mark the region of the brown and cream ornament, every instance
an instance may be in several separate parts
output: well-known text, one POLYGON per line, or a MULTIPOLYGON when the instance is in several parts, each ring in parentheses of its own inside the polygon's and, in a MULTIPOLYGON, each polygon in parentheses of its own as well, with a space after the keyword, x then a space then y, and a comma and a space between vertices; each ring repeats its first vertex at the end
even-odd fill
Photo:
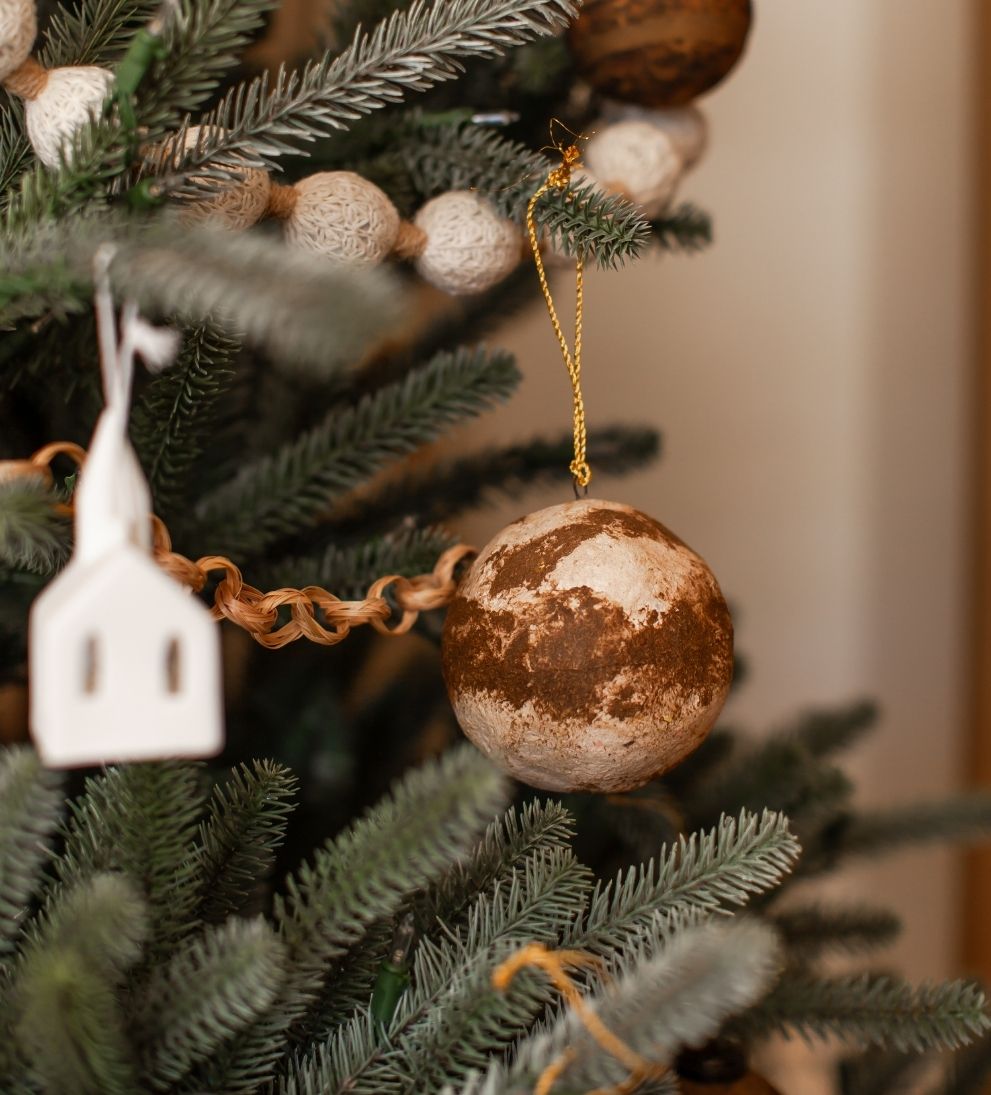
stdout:
POLYGON ((635 789, 681 762, 704 740, 723 706, 732 677, 732 623, 716 579, 702 559, 659 523, 627 505, 584 498, 527 515, 498 534, 477 558, 448 612, 442 650, 445 679, 454 711, 466 735, 490 758, 522 782, 547 790, 615 792, 635 789))

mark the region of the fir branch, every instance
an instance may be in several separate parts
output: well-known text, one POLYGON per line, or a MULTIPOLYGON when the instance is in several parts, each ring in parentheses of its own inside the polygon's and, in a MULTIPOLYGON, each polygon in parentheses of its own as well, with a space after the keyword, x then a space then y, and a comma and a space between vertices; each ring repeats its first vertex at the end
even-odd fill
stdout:
POLYGON ((229 388, 234 377, 233 362, 239 344, 227 336, 206 326, 198 326, 186 336, 177 362, 148 384, 132 412, 130 429, 131 437, 151 487, 155 512, 166 518, 186 500, 191 476, 208 445, 218 416, 218 402, 229 388))
POLYGON ((271 761, 255 761, 233 770, 226 782, 214 788, 207 819, 199 828, 199 846, 196 853, 199 900, 198 915, 207 923, 220 923, 230 915, 243 912, 253 893, 264 881, 274 863, 276 852, 283 842, 298 783, 289 770, 271 761))
POLYGON ((0 564, 47 576, 59 568, 67 558, 71 529, 68 521, 56 511, 57 496, 39 480, 24 477, 0 482, 0 564))
MULTIPOLYGON (((681 929, 656 953, 635 949, 619 964, 615 977, 593 990, 590 1003, 605 1025, 642 1057, 663 1066, 672 1060, 682 1045, 700 1045, 716 1035, 724 1021, 758 998, 777 971, 777 944, 771 931, 754 921, 725 924, 710 923, 681 929)), ((564 1010, 549 1031, 535 1035, 522 1044, 512 1066, 494 1065, 479 1095, 513 1095, 520 1090, 529 1090, 539 1074, 568 1050, 570 1060, 558 1083, 562 1091, 607 1090, 629 1078, 629 1069, 602 1050, 572 1011, 564 1010)))
POLYGON ((726 762, 692 788, 683 805, 693 825, 708 825, 725 810, 767 808, 785 813, 793 822, 811 826, 822 818, 831 819, 848 801, 852 793, 852 786, 848 778, 840 769, 823 763, 809 751, 804 742, 788 732, 733 751, 726 762))
POLYGON ((831 829, 825 838, 825 855, 831 865, 839 857, 887 854, 905 846, 941 842, 976 842, 987 838, 991 833, 991 792, 974 792, 954 796, 944 800, 846 816, 831 829))
POLYGON ((209 1057, 226 1041, 264 1014, 276 999, 283 975, 284 951, 273 930, 261 919, 245 920, 233 919, 186 941, 165 965, 156 969, 143 994, 134 1025, 142 1052, 142 1080, 155 1090, 165 1091, 183 1079, 196 1063, 209 1057))
POLYGON ((14 950, 31 902, 42 883, 42 870, 49 854, 48 850, 58 823, 62 805, 61 779, 58 774, 44 768, 34 753, 26 748, 16 748, 0 753, 0 889, 0 959, 6 959, 14 950))
POLYGON ((914 986, 886 975, 868 974, 821 979, 798 971, 785 974, 772 992, 737 1022, 739 1031, 749 1036, 796 1032, 806 1039, 836 1037, 848 1043, 886 1047, 914 1052, 965 1045, 991 1029, 984 992, 974 982, 960 981, 914 986))
POLYGON ((861 700, 840 708, 805 712, 794 724, 774 736, 780 739, 798 741, 813 757, 824 758, 849 748, 858 742, 876 723, 878 715, 877 705, 870 700, 861 700))
POLYGON ((184 113, 195 111, 219 85, 222 79, 235 65, 242 51, 263 24, 266 12, 278 6, 278 0, 183 0, 182 10, 170 23, 166 39, 167 55, 155 63, 141 92, 138 113, 141 122, 158 126, 170 119, 177 124, 184 113))
POLYGON ((689 254, 705 249, 713 242, 713 234, 711 218, 708 214, 687 201, 675 207, 650 225, 654 240, 662 249, 689 254))
MULTIPOLYGON (((468 509, 495 502, 504 496, 516 498, 525 490, 556 482, 567 484, 570 480, 569 463, 573 455, 573 439, 570 433, 555 439, 536 439, 511 446, 493 447, 452 460, 415 468, 362 497, 344 511, 341 523, 347 528, 367 529, 395 519, 397 513, 415 515, 419 522, 434 524, 448 520, 468 509)), ((659 454, 659 434, 650 427, 612 426, 588 432, 588 459, 598 475, 624 475, 650 464, 659 454)))
POLYGON ((458 539, 441 528, 404 528, 359 544, 343 547, 331 545, 321 555, 285 559, 262 571, 264 585, 276 587, 288 586, 298 588, 316 584, 330 590, 343 599, 357 599, 365 596, 369 585, 383 574, 398 574, 409 577, 431 571, 441 553, 456 543, 458 539))
POLYGON ((127 49, 134 29, 139 23, 147 22, 161 5, 159 0, 82 0, 77 5, 58 7, 47 25, 44 45, 39 58, 46 68, 82 65, 108 65, 119 59, 127 49))
POLYGON ((386 1043, 359 1017, 344 1027, 323 1046, 291 1065, 280 1095, 302 1095, 314 1091, 345 1090, 368 1095, 402 1092, 412 1095, 467 1077, 469 1070, 505 1048, 530 1023, 549 996, 545 986, 527 978, 503 997, 493 991, 490 981, 492 968, 510 945, 533 941, 553 943, 581 906, 589 887, 589 872, 566 850, 559 849, 534 853, 508 883, 498 884, 491 895, 480 898, 473 908, 465 930, 438 944, 425 940, 418 947, 410 992, 403 999, 386 1043))
POLYGON ((408 9, 398 12, 366 35, 359 32, 352 44, 335 58, 330 53, 291 76, 281 71, 270 88, 267 75, 231 91, 202 122, 212 128, 203 144, 183 158, 180 176, 168 185, 194 194, 206 167, 237 169, 240 155, 259 165, 272 165, 278 157, 296 152, 298 143, 349 125, 357 118, 402 99, 408 91, 420 91, 456 76, 469 58, 499 55, 508 48, 562 27, 575 12, 574 0, 446 0, 429 5, 417 0, 408 9))
POLYGON ((219 326, 231 336, 243 337, 285 364, 324 375, 360 354, 371 331, 381 332, 397 315, 395 284, 387 271, 337 264, 290 248, 262 233, 233 233, 205 228, 183 229, 165 218, 137 236, 131 231, 119 238, 111 272, 118 288, 148 309, 177 314, 192 323, 219 326))
MULTIPOLYGON (((529 199, 553 165, 546 157, 483 127, 461 123, 446 125, 417 124, 414 116, 407 139, 398 144, 415 187, 424 198, 449 190, 474 189, 487 194, 505 215, 523 223, 529 199)), ((649 228, 640 211, 625 199, 606 194, 595 186, 580 186, 566 193, 549 192, 535 208, 535 219, 567 254, 591 260, 604 267, 616 267, 642 253, 649 239, 649 228)), ((684 246, 686 241, 699 239, 698 224, 689 225, 687 216, 673 222, 670 230, 660 239, 665 246, 684 246)))
POLYGON ((49 912, 40 935, 28 950, 19 968, 13 994, 17 1002, 16 1031, 18 1045, 32 1075, 42 1082, 44 1090, 89 1095, 138 1095, 125 1026, 125 1020, 116 992, 127 970, 138 961, 147 929, 145 907, 132 884, 117 874, 96 874, 61 896, 49 912))
POLYGON ((465 746, 406 776, 387 799, 302 866, 287 882, 287 892, 275 902, 276 924, 288 951, 287 981, 269 1014, 232 1041, 221 1054, 216 1054, 205 1074, 205 1084, 229 1092, 247 1092, 270 1080, 291 1046, 287 1036, 292 1027, 304 1021, 333 965, 367 932, 369 926, 391 917, 412 891, 434 880, 469 851, 478 831, 498 809, 505 797, 505 780, 474 750, 465 746))
POLYGON ((31 147, 25 135, 23 109, 19 101, 9 98, 0 111, 0 214, 5 209, 13 187, 32 159, 31 147))
POLYGON ((617 877, 614 883, 596 887, 586 918, 575 927, 567 945, 592 949, 601 953, 622 947, 657 916, 676 916, 692 910, 714 911, 727 907, 744 906, 751 897, 775 887, 794 866, 800 850, 785 817, 766 810, 760 817, 743 811, 738 819, 723 817, 717 827, 707 833, 696 833, 661 851, 657 859, 617 877))
MULTIPOLYGON (((515 872, 533 853, 568 850, 574 826, 572 816, 558 803, 533 800, 518 810, 512 809, 489 827, 469 858, 457 864, 413 903, 416 919, 424 936, 443 924, 446 931, 466 928, 468 912, 475 902, 500 882, 510 883, 515 872)), ((369 1000, 379 964, 389 944, 394 926, 391 922, 384 922, 371 931, 365 941, 353 950, 328 980, 328 991, 308 1035, 311 1042, 327 1036, 354 1010, 365 1006, 369 1000)))
POLYGON ((826 953, 835 952, 855 954, 885 946, 897 936, 901 929, 900 919, 888 910, 861 906, 828 908, 818 905, 797 906, 774 914, 771 921, 791 955, 805 961, 816 959, 826 953))
POLYGON ((132 880, 147 901, 152 923, 147 955, 152 962, 165 956, 193 927, 191 916, 197 897, 197 878, 193 844, 202 801, 198 771, 193 765, 157 763, 114 768, 86 780, 84 796, 71 804, 65 832, 65 847, 56 865, 61 886, 79 884, 101 871, 120 871, 132 880))
POLYGON ((452 354, 438 354, 428 364, 410 373, 404 381, 387 386, 352 407, 332 411, 320 425, 276 453, 245 465, 234 479, 205 497, 197 512, 198 534, 214 551, 241 557, 262 552, 273 543, 314 522, 344 492, 366 479, 384 463, 436 438, 446 425, 477 414, 496 401, 507 397, 520 378, 512 357, 504 353, 461 349, 452 354))

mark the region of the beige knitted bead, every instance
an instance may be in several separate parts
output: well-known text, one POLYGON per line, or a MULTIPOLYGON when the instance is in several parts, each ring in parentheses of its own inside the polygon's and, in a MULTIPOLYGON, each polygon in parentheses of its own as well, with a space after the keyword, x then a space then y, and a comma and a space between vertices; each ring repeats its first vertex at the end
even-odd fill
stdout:
POLYGON ((425 204, 416 215, 414 223, 426 232, 427 244, 416 261, 417 270, 430 283, 451 294, 462 295, 483 292, 505 278, 517 265, 523 253, 520 233, 513 223, 500 215, 486 198, 470 191, 451 191, 437 196, 425 204))
POLYGON ((355 173, 342 171, 318 173, 295 184, 296 202, 285 223, 286 239, 301 248, 336 260, 369 264, 381 262, 392 250, 399 232, 400 218, 395 206, 381 189, 355 173))
MULTIPOLYGON (((203 179, 203 183, 209 190, 209 195, 189 200, 181 207, 180 218, 184 223, 191 224, 206 222, 232 230, 243 230, 256 224, 265 214, 269 199, 271 184, 268 172, 254 167, 245 167, 243 175, 239 181, 232 183, 214 179, 203 179)), ((183 151, 194 149, 204 128, 213 129, 218 127, 190 126, 184 134, 183 151)))
POLYGON ((708 146, 708 122, 702 111, 694 103, 684 106, 652 109, 610 101, 604 108, 604 120, 607 124, 625 121, 640 121, 653 125, 667 134, 682 158, 686 172, 696 166, 703 156, 708 146))
POLYGON ((105 69, 93 66, 60 67, 49 71, 46 85, 38 97, 25 103, 25 115, 27 132, 38 158, 50 168, 59 165, 61 149, 69 145, 75 133, 89 120, 97 115, 113 84, 113 74, 105 69))
POLYGON ((0 0, 0 82, 20 66, 29 54, 37 33, 37 25, 35 0, 0 0))
POLYGON ((609 189, 619 189, 642 207, 645 216, 658 217, 672 200, 683 171, 683 160, 676 150, 673 141, 665 132, 646 122, 631 120, 608 126, 600 131, 589 141, 584 154, 584 161, 590 171, 609 189))

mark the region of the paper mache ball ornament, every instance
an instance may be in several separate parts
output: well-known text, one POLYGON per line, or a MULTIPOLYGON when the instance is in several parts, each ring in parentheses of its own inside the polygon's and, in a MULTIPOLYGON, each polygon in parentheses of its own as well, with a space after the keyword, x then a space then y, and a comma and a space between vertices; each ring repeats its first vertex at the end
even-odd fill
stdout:
POLYGON ((671 137, 661 128, 639 120, 628 120, 609 125, 592 136, 584 150, 584 161, 592 175, 599 180, 607 191, 620 193, 641 206, 645 216, 652 218, 660 216, 671 202, 683 174, 684 162, 671 137))
POLYGON ((702 559, 659 523, 627 505, 584 498, 530 514, 504 529, 484 548, 461 585, 447 615, 442 650, 444 676, 454 711, 465 734, 491 759, 524 783, 547 790, 615 792, 635 789, 678 764, 704 740, 723 706, 732 677, 732 623, 716 579, 702 559))
POLYGON ((0 7, 0 81, 4 80, 22 65, 29 55, 37 33, 37 22, 35 0, 4 0, 0 7))
POLYGON ((436 196, 421 207, 414 219, 414 225, 424 233, 424 239, 414 260, 418 272, 434 286, 454 295, 464 295, 484 292, 506 277, 519 263, 523 253, 522 237, 513 222, 501 216, 489 199, 470 191, 449 191, 436 196))
POLYGON ((752 0, 585 0, 579 17, 572 26, 567 38, 579 72, 594 87, 607 96, 648 107, 684 105, 717 85, 732 70, 743 53, 752 22, 752 0))

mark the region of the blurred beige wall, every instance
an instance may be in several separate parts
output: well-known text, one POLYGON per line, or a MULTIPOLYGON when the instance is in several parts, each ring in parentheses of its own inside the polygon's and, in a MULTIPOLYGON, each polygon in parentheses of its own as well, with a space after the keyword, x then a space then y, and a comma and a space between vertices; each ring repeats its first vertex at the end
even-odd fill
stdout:
MULTIPOLYGON (((883 728, 851 765, 867 796, 876 802, 941 793, 956 784, 964 745, 966 507, 970 358, 973 5, 967 0, 757 0, 757 21, 748 56, 736 76, 703 103, 713 126, 711 152, 682 192, 714 213, 717 245, 699 257, 651 258, 630 270, 591 278, 587 294, 586 395, 591 423, 650 420, 664 429, 665 456, 657 468, 623 482, 596 482, 594 491, 639 505, 669 525, 708 559, 737 610, 738 644, 753 670, 727 712, 731 722, 760 730, 802 709, 870 694, 884 706, 883 728)), ((909 927, 895 958, 914 976, 937 976, 952 970, 957 939, 958 870, 946 854, 922 851, 850 876, 843 888, 897 904, 909 927)), ((497 339, 517 352, 528 379, 518 399, 470 433, 473 444, 569 428, 569 390, 545 315, 536 308, 497 339)), ((519 510, 509 506, 476 519, 468 531, 480 541, 519 510)), ((566 493, 546 493, 527 499, 527 509, 565 499, 566 493)), ((560 300, 570 302, 571 280, 558 277, 560 300)))

